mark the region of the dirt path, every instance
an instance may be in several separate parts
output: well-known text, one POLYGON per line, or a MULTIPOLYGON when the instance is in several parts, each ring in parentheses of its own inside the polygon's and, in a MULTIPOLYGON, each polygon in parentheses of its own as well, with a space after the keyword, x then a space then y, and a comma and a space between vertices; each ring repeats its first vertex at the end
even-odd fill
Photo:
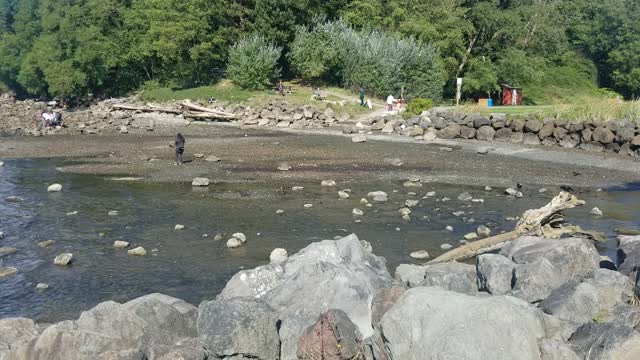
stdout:
MULTIPOLYGON (((374 109, 372 112, 361 114, 356 117, 348 120, 351 122, 355 123, 359 122, 363 122, 370 119, 376 118, 394 113, 394 111, 391 112, 387 111, 386 106, 383 104, 372 101, 372 105, 374 109)), ((354 97, 349 96, 328 90, 327 89, 327 94, 338 97, 344 100, 351 101, 359 101, 359 99, 354 97)))

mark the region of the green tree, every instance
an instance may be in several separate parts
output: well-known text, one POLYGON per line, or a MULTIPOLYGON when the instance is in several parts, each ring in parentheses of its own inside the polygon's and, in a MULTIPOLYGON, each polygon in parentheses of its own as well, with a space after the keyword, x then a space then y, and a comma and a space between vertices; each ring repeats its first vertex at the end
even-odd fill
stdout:
POLYGON ((257 90, 266 89, 270 87, 274 80, 278 78, 281 70, 276 66, 282 51, 283 50, 259 34, 255 34, 241 39, 229 50, 229 60, 227 71, 229 78, 236 84, 245 89, 257 90))

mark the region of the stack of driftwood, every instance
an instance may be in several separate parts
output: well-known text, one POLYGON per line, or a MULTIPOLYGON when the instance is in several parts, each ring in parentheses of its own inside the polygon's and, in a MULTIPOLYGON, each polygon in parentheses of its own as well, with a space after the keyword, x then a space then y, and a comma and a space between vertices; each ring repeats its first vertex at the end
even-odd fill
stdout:
POLYGON ((146 106, 123 104, 116 104, 112 105, 112 110, 122 110, 146 112, 155 112, 175 114, 177 115, 182 114, 184 118, 189 118, 197 120, 231 120, 236 118, 235 114, 227 112, 219 108, 210 108, 193 103, 189 100, 185 100, 179 104, 181 109, 163 107, 158 105, 150 104, 146 104, 146 106))

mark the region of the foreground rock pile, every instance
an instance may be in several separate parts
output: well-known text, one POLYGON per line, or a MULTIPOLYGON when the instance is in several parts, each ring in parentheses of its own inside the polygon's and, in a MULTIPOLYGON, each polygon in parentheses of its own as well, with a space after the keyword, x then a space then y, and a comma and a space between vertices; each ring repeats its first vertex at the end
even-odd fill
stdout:
POLYGON ((394 278, 387 272, 384 259, 371 254, 369 244, 352 235, 338 240, 314 243, 287 259, 237 273, 215 300, 202 302, 197 308, 178 299, 159 294, 152 294, 121 304, 109 301, 83 313, 77 320, 44 325, 22 318, 0 319, 0 359, 288 359, 505 359, 543 360, 564 359, 638 359, 640 354, 640 308, 627 304, 634 296, 635 271, 640 264, 640 237, 620 237, 620 251, 625 257, 619 271, 598 268, 600 258, 592 242, 577 238, 554 240, 524 236, 513 242, 499 253, 479 256, 475 265, 455 263, 427 265, 399 265, 394 278))
POLYGON ((352 132, 373 130, 385 133, 396 133, 429 141, 436 138, 447 139, 473 139, 491 141, 491 140, 529 145, 559 146, 570 149, 576 148, 593 152, 614 152, 636 157, 640 156, 640 128, 636 122, 628 121, 610 121, 606 122, 584 121, 571 121, 549 118, 543 120, 533 119, 509 119, 505 114, 494 114, 487 116, 476 114, 466 114, 437 108, 406 120, 399 116, 393 115, 371 119, 362 123, 360 128, 354 128, 352 132))
POLYGON ((349 119, 347 114, 337 115, 335 111, 331 108, 319 109, 311 105, 299 106, 292 105, 285 101, 279 101, 275 100, 263 106, 247 107, 236 107, 234 110, 243 125, 272 126, 297 129, 306 128, 321 128, 336 125, 349 119))

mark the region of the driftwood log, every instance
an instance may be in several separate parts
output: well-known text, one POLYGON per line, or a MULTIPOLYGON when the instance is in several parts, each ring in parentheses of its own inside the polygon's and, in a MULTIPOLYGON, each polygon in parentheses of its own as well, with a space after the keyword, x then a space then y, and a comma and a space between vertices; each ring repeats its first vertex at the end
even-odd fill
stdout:
POLYGON ((110 108, 113 110, 126 110, 130 111, 153 112, 168 113, 180 115, 181 113, 185 118, 202 119, 210 119, 231 120, 236 118, 235 114, 216 109, 209 108, 193 103, 188 100, 186 100, 181 103, 182 110, 162 107, 154 104, 148 104, 144 106, 124 104, 115 104, 110 108))
POLYGON ((558 239, 564 235, 571 234, 584 234, 592 237, 598 240, 602 240, 603 235, 593 232, 584 230, 577 226, 564 226, 564 218, 561 213, 561 211, 584 205, 584 201, 578 199, 575 195, 562 191, 555 197, 548 204, 541 208, 528 210, 524 213, 513 231, 505 233, 470 243, 445 253, 429 262, 428 264, 464 260, 469 259, 484 253, 497 250, 503 247, 512 241, 523 235, 529 235, 540 236, 550 239, 558 239))
POLYGON ((144 106, 140 106, 124 104, 115 104, 111 106, 113 110, 127 110, 131 111, 154 112, 159 112, 176 114, 180 114, 183 112, 178 109, 165 108, 153 105, 144 106))

